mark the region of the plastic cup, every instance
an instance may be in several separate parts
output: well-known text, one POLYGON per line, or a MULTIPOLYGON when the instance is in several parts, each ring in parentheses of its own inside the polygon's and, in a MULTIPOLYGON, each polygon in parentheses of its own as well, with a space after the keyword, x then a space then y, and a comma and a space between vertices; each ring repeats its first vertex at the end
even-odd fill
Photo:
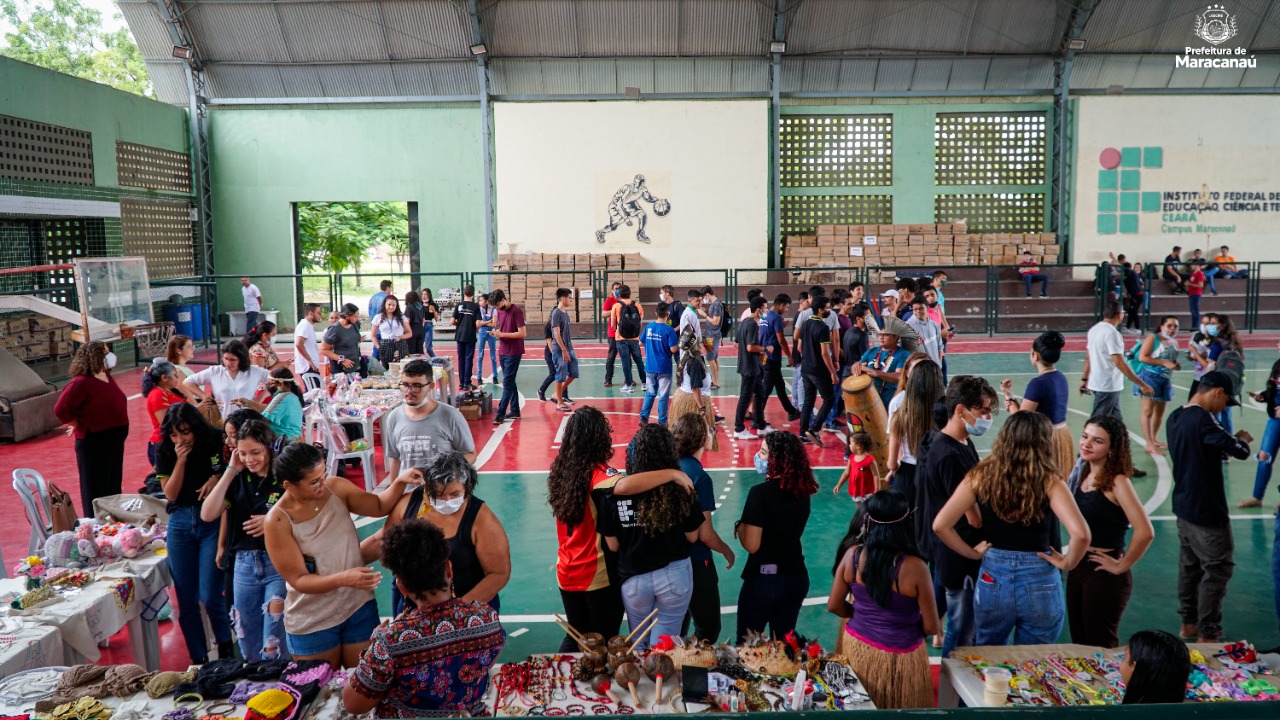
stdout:
POLYGON ((1007 704, 1008 700, 1009 684, 1012 678, 1011 671, 1003 667, 987 667, 984 672, 984 701, 987 706, 1002 706, 1007 704))

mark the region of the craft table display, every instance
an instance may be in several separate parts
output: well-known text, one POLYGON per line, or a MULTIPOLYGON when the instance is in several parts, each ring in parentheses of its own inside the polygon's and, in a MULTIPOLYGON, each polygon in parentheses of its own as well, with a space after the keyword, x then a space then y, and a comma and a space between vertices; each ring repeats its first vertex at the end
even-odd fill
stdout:
POLYGON ((99 645, 127 625, 132 651, 142 666, 150 670, 159 669, 160 657, 157 614, 163 605, 161 596, 172 582, 164 547, 145 546, 137 557, 85 569, 92 581, 80 587, 61 586, 53 589, 51 597, 24 609, 13 608, 11 604, 28 592, 27 577, 0 580, 0 597, 7 615, 23 618, 25 624, 34 622, 55 628, 60 637, 56 645, 51 641, 27 647, 30 654, 61 647, 60 654, 25 658, 22 662, 30 667, 97 661, 101 656, 99 645))
POLYGON ((0 679, 20 672, 63 662, 63 643, 61 634, 56 627, 44 624, 32 618, 14 617, 0 617, 0 679))
MULTIPOLYGON (((991 666, 1003 667, 1011 672, 1012 682, 1008 683, 1007 703, 1022 705, 1052 705, 1119 704, 1124 694, 1118 671, 1123 648, 1110 649, 1070 644, 957 648, 952 657, 942 660, 938 691, 938 708, 957 708, 962 700, 967 707, 987 707, 998 704, 985 697, 984 668, 991 666)), ((1280 699, 1280 655, 1257 655, 1257 663, 1240 663, 1225 655, 1223 644, 1191 644, 1194 689, 1189 690, 1188 701, 1227 700, 1243 701, 1280 699)))

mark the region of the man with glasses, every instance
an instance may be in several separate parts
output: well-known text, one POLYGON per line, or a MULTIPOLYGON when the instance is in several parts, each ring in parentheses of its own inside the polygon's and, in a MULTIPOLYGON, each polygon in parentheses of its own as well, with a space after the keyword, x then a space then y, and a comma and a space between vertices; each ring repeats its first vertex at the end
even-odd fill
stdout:
POLYGON ((469 463, 474 463, 477 456, 473 437, 465 419, 457 408, 438 402, 435 395, 433 367, 425 360, 413 360, 403 366, 400 377, 400 388, 405 403, 389 412, 382 419, 386 450, 387 475, 384 482, 389 483, 400 474, 402 468, 423 467, 441 453, 451 451, 461 452, 469 463))

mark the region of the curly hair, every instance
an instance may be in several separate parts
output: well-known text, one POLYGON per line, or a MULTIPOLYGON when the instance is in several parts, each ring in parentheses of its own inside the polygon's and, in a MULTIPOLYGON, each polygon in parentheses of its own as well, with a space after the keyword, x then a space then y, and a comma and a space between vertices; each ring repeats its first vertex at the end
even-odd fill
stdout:
POLYGON ((774 432, 766 436, 765 441, 769 456, 767 477, 776 481, 781 489, 799 498, 815 494, 818 489, 808 457, 800 438, 791 432, 774 432))
POLYGON ((1052 425, 1047 417, 1037 412, 1020 411, 1012 414, 998 433, 989 456, 972 469, 967 477, 978 501, 989 506, 1000 519, 1007 523, 1018 523, 1026 525, 1042 520, 1046 513, 1050 483, 1058 475, 1052 441, 1052 425))
POLYGON ((601 410, 588 406, 574 411, 567 421, 561 447, 551 465, 547 481, 547 502, 551 506, 555 519, 569 526, 579 525, 585 516, 592 474, 598 466, 607 464, 613 456, 611 426, 601 410))
POLYGON ((425 486, 429 497, 440 498, 449 484, 456 482, 462 485, 466 496, 472 495, 478 481, 478 475, 474 467, 468 462, 463 454, 456 451, 449 451, 436 455, 427 465, 418 469, 423 473, 425 486))
POLYGON ((98 341, 83 344, 73 358, 69 372, 73 376, 84 376, 91 377, 105 370, 105 357, 111 351, 106 344, 98 341))
MULTIPOLYGON (((675 483, 665 483, 639 496, 636 509, 637 519, 649 536, 657 536, 673 527, 690 514, 694 499, 675 483)), ((647 424, 636 433, 628 447, 627 454, 627 474, 636 474, 658 470, 680 468, 674 437, 666 428, 656 424, 647 424)))
POLYGON ((421 518, 411 518, 387 528, 383 537, 381 551, 381 562, 409 593, 416 594, 447 590, 450 584, 445 576, 445 568, 449 558, 449 547, 441 529, 421 518))
POLYGON ((707 424, 704 415, 697 413, 688 413, 677 419, 673 425, 671 431, 675 440, 676 450, 679 457, 692 457, 706 445, 708 432, 707 424))
POLYGON ((1109 414, 1092 416, 1086 422, 1086 426, 1093 425, 1105 431, 1109 436, 1110 447, 1103 471, 1103 477, 1094 477, 1094 487, 1100 492, 1107 492, 1113 489, 1116 477, 1120 475, 1131 477, 1134 471, 1130 451, 1130 443, 1127 427, 1121 419, 1109 414))

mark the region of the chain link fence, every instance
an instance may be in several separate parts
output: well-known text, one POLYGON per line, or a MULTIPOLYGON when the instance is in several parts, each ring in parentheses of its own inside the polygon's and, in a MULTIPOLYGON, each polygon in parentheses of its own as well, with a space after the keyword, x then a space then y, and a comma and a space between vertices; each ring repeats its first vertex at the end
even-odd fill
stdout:
POLYGON ((528 341, 538 342, 543 337, 539 330, 546 324, 557 303, 556 292, 560 287, 573 290, 573 302, 568 311, 571 319, 571 334, 574 339, 595 339, 600 337, 596 323, 596 300, 595 272, 587 270, 503 270, 471 273, 469 281, 480 295, 501 288, 512 302, 521 307, 526 318, 528 341))

